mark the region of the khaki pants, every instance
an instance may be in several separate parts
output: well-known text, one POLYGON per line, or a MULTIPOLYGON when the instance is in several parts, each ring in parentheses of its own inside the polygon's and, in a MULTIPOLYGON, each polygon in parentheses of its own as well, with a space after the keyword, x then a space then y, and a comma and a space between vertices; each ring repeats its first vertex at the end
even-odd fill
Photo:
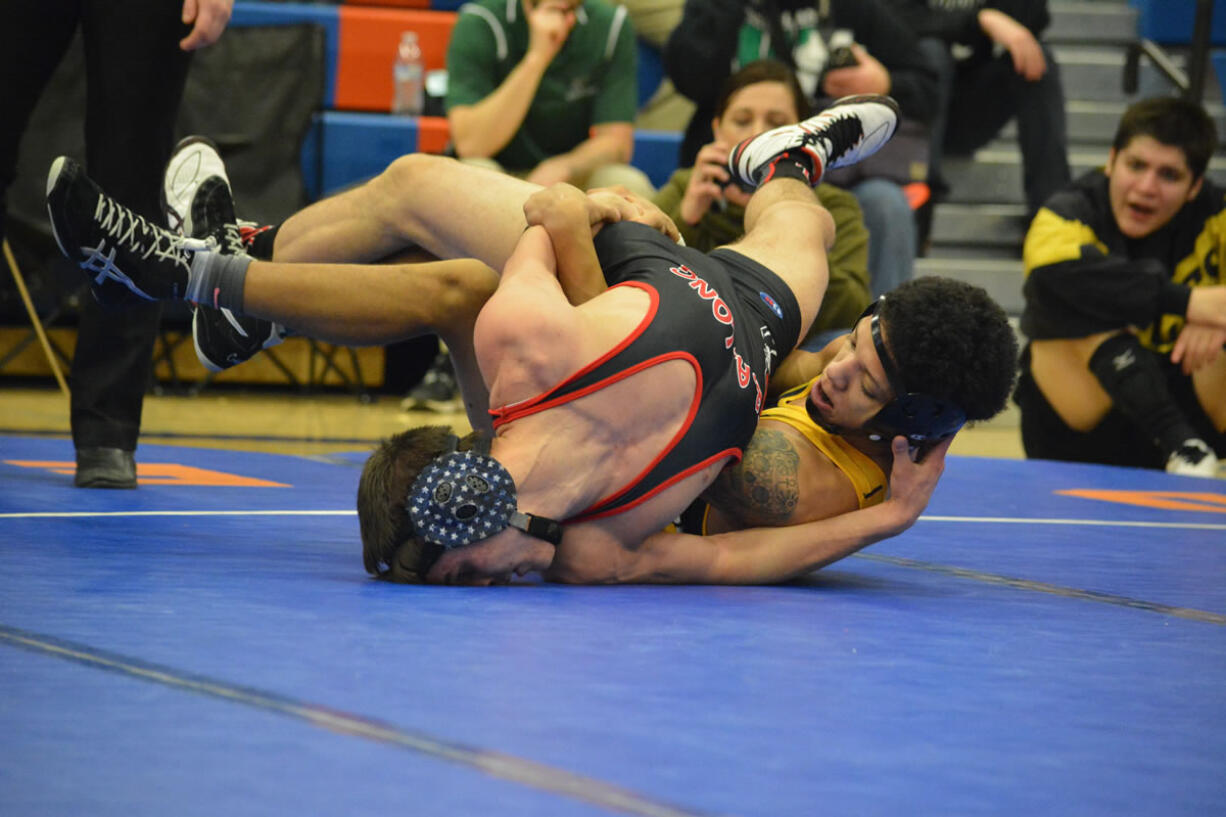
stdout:
MULTIPOLYGON (((584 178, 576 179, 573 183, 581 189, 588 189, 621 185, 625 187, 631 192, 646 198, 651 198, 655 193, 655 189, 646 174, 637 168, 627 164, 610 164, 599 167, 592 171, 584 178)), ((504 168, 495 160, 487 158, 468 158, 460 160, 467 164, 509 174, 518 178, 526 178, 531 171, 527 170, 510 171, 504 168)))

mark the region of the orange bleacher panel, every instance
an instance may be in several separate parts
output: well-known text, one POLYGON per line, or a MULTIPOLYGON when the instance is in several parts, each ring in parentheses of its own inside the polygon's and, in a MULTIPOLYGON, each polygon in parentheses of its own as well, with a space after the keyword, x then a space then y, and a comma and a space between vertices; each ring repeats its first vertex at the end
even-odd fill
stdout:
POLYGON ((418 151, 428 153, 443 153, 447 148, 449 141, 449 121, 444 117, 423 116, 418 118, 418 151))
POLYGON ((339 10, 339 46, 335 104, 335 109, 361 111, 389 111, 393 94, 392 67, 402 31, 417 31, 426 72, 444 68, 447 47, 457 13, 448 11, 342 6, 339 10))

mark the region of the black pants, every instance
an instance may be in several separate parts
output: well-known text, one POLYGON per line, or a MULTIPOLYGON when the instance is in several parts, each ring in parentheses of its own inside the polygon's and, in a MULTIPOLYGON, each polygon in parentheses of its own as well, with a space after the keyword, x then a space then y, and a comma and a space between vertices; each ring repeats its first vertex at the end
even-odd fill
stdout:
POLYGON ((1011 119, 1016 118, 1023 170, 1023 184, 1029 212, 1033 214, 1051 196, 1070 183, 1070 172, 1067 156, 1067 131, 1064 99, 1059 68, 1049 47, 1041 44, 1047 64, 1047 72, 1038 80, 1031 83, 1015 72, 1011 56, 1007 52, 987 62, 963 68, 956 65, 945 42, 931 38, 922 38, 919 47, 938 75, 938 109, 930 126, 933 143, 929 164, 929 180, 938 193, 945 187, 941 174, 942 154, 968 155, 987 144, 1011 119))
MULTIPOLYGON (((1027 457, 1033 458, 1164 469, 1167 455, 1155 444, 1152 436, 1114 408, 1107 413, 1095 428, 1087 432, 1079 432, 1067 426, 1041 392, 1030 373, 1030 351, 1028 346, 1023 352, 1020 363, 1021 372, 1013 398, 1021 410, 1021 429, 1023 445, 1027 457)), ((1226 457, 1226 433, 1218 432, 1201 406, 1193 388, 1191 379, 1164 358, 1163 362, 1171 394, 1197 433, 1221 457, 1226 457)))
MULTIPOLYGON (((84 113, 87 171, 108 193, 137 212, 160 223, 158 198, 164 166, 173 147, 175 120, 190 58, 177 45, 190 29, 179 20, 183 4, 178 0, 1 0, 0 5, 0 143, 0 231, 5 210, 5 194, 15 178, 19 143, 38 99, 80 24, 83 36, 87 79, 87 105, 84 113)), ((77 344, 70 375, 72 391, 71 424, 76 447, 104 446, 135 450, 144 395, 151 375, 153 347, 161 313, 160 304, 142 302, 128 308, 106 309, 90 298, 83 299, 77 344)))

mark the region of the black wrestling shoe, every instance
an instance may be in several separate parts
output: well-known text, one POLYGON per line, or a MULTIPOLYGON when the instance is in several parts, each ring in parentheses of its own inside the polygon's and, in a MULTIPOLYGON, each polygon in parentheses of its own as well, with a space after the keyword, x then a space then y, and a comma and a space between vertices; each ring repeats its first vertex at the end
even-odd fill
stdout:
POLYGON ((785 153, 798 152, 808 156, 814 167, 809 183, 815 187, 826 170, 842 167, 858 162, 876 152, 890 140, 897 125, 899 113, 897 103, 887 95, 870 95, 846 96, 836 101, 820 113, 797 124, 778 127, 745 140, 735 147, 729 155, 728 166, 735 178, 754 188, 773 177, 775 164, 785 153))
MULTIPOLYGON (((246 361, 262 350, 280 343, 286 335, 284 327, 267 320, 237 314, 228 309, 198 303, 193 316, 193 342, 198 359, 207 370, 218 372, 246 361)), ((228 255, 246 254, 241 237, 230 187, 224 176, 213 175, 193 186, 193 194, 182 222, 185 226, 190 225, 194 237, 207 239, 217 245, 219 254, 228 255)))
POLYGON ((209 371, 218 372, 244 362, 263 350, 281 343, 288 334, 284 327, 270 321, 238 315, 228 309, 218 309, 201 304, 195 307, 192 324, 192 331, 195 350, 199 361, 209 371))
POLYGON ((183 225, 191 231, 187 234, 193 238, 206 240, 216 245, 214 250, 223 255, 247 255, 246 247, 242 240, 239 222, 236 216, 232 192, 228 182, 224 177, 213 176, 199 184, 190 203, 189 214, 183 225))
POLYGON ((137 488, 136 468, 133 452, 116 448, 94 447, 76 449, 76 470, 74 480, 74 486, 84 488, 123 489, 133 489, 137 488))
POLYGON ((202 242, 186 239, 151 223, 105 194, 84 172, 80 165, 68 157, 62 156, 54 161, 49 172, 46 190, 47 205, 54 236, 62 253, 84 270, 100 301, 112 300, 97 291, 113 280, 140 297, 149 300, 180 299, 186 291, 193 252, 208 248, 202 242))

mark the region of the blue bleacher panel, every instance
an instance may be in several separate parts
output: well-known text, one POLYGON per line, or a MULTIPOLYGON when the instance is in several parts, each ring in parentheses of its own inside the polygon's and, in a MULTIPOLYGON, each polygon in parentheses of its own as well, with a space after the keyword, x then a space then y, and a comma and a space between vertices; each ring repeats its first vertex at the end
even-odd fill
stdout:
MULTIPOLYGON (((305 187, 312 200, 376 175, 398 156, 420 149, 435 152, 442 148, 436 142, 445 141, 445 133, 430 132, 430 138, 423 141, 417 119, 380 114, 337 110, 337 99, 341 14, 336 5, 250 0, 236 0, 230 26, 245 26, 314 23, 324 28, 326 43, 326 83, 322 109, 302 146, 302 164, 305 187)), ((633 164, 643 170, 658 188, 676 170, 680 134, 671 132, 637 131, 633 164)), ((653 47, 639 41, 637 77, 641 104, 651 97, 664 77, 660 53, 653 47)), ((461 0, 430 0, 431 10, 455 10, 462 4, 461 0)))
MULTIPOLYGON (((1196 0, 1130 0, 1130 4, 1138 10, 1138 36, 1168 45, 1186 44, 1191 42, 1196 10, 1196 0)), ((1211 43, 1218 45, 1226 44, 1226 0, 1214 0, 1211 30, 1211 43)))
POLYGON ((664 72, 661 53, 653 46, 638 38, 637 43, 637 70, 638 104, 640 108, 650 100, 664 78, 664 72))
POLYGON ((1223 103, 1226 104, 1226 51, 1219 50, 1211 53, 1210 57, 1211 63, 1223 95, 1223 103))
POLYGON ((302 166, 304 182, 309 195, 314 198, 332 193, 377 174, 397 157, 418 150, 418 127, 416 118, 376 114, 329 111, 318 115, 316 124, 304 142, 302 152, 302 166))
MULTIPOLYGON (((306 189, 313 199, 330 194, 379 173, 395 158, 418 149, 420 133, 417 119, 379 114, 329 111, 319 115, 303 146, 302 167, 306 189)), ((638 130, 636 134, 633 164, 646 173, 656 187, 662 186, 676 169, 681 135, 675 132, 638 130)))
POLYGON ((663 131, 636 130, 632 164, 647 174, 654 186, 658 188, 663 185, 677 168, 680 145, 682 136, 681 132, 663 131))

